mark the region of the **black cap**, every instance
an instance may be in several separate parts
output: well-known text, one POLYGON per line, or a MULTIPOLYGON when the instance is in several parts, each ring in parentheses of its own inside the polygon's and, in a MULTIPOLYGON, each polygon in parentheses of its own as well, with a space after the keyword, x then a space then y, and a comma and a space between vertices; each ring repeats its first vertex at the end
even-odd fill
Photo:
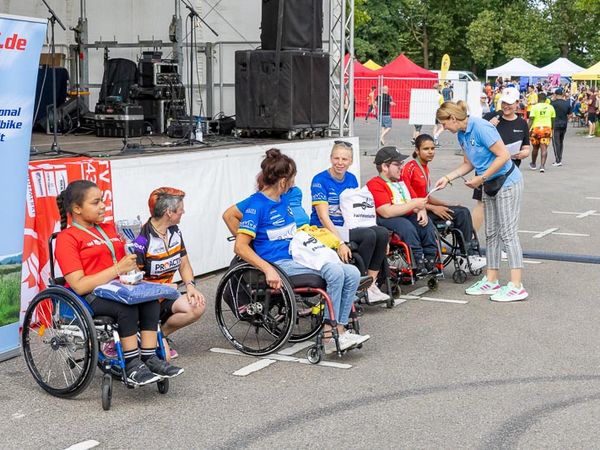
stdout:
POLYGON ((558 88, 555 90, 555 94, 559 95, 563 95, 564 92, 562 88, 558 87, 560 88, 558 88))
POLYGON ((393 146, 386 146, 379 149, 375 157, 374 162, 377 165, 385 163, 389 163, 395 161, 400 162, 404 160, 409 156, 401 154, 397 147, 393 146))

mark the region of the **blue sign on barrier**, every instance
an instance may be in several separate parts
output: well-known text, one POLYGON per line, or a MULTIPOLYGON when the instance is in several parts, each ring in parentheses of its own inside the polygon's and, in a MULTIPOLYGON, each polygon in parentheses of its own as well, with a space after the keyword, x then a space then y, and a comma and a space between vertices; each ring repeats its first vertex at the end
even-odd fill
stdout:
POLYGON ((0 14, 0 190, 4 214, 0 221, 0 303, 0 360, 15 354, 19 344, 19 323, 22 255, 27 183, 27 172, 35 98, 35 92, 40 54, 46 31, 46 20, 6 15, 0 14))

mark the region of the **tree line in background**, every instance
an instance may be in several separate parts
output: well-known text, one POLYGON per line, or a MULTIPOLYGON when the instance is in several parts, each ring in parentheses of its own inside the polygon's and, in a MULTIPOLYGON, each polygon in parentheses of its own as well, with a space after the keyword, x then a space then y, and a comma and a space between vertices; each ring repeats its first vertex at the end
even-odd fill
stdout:
POLYGON ((416 63, 428 69, 439 69, 442 56, 447 52, 451 57, 451 69, 469 69, 481 75, 485 75, 485 70, 505 63, 515 57, 520 57, 538 66, 546 65, 562 55, 585 68, 600 60, 600 0, 355 0, 355 53, 358 60, 365 61, 369 58, 384 66, 402 52, 416 63))

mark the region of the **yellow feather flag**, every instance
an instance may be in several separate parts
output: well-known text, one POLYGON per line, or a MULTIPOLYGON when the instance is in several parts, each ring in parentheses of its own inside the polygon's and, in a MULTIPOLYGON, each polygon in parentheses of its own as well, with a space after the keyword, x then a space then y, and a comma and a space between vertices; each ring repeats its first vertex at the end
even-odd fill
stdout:
POLYGON ((444 54, 441 62, 440 77, 439 75, 440 82, 442 82, 446 80, 446 78, 450 65, 451 62, 450 57, 448 54, 444 54))

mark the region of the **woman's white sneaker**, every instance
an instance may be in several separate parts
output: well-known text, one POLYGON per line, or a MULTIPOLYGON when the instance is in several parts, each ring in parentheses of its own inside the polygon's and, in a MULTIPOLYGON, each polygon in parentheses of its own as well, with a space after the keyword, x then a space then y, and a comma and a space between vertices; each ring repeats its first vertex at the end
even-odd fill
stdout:
POLYGON ((383 293, 375 283, 373 283, 367 290, 369 303, 373 303, 386 301, 390 298, 388 294, 383 293))
POLYGON ((500 285, 497 281, 493 282, 488 281, 486 275, 481 280, 475 283, 466 289, 465 292, 468 295, 489 295, 494 294, 500 289, 500 285))
POLYGON ((520 287, 516 287, 511 281, 505 286, 501 287, 496 293, 490 296, 490 301, 501 302, 509 302, 525 300, 528 296, 527 292, 522 285, 520 287))

